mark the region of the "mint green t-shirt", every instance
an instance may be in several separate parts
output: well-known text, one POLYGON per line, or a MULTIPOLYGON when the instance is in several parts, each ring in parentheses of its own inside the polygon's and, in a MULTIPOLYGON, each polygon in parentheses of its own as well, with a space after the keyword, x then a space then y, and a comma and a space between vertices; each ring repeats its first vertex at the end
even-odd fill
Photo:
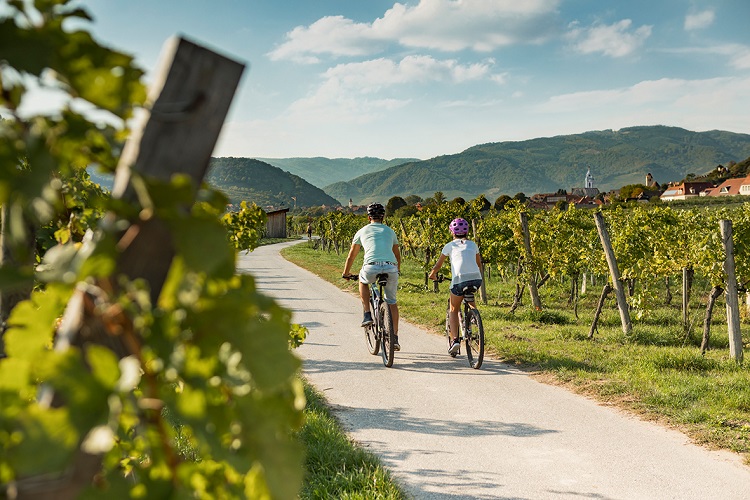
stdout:
POLYGON ((398 240, 394 231, 389 227, 381 223, 372 222, 359 230, 354 237, 352 243, 361 245, 365 251, 363 263, 386 261, 396 263, 396 258, 393 252, 393 246, 398 244, 398 240))

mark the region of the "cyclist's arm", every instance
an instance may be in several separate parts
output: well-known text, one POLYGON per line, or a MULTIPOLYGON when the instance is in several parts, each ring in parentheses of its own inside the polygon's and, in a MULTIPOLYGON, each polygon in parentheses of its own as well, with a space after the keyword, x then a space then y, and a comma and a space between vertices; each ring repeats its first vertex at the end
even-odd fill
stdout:
POLYGON ((434 267, 433 267, 429 276, 429 279, 436 280, 438 271, 440 270, 447 256, 441 253, 441 254, 437 262, 434 267))
POLYGON ((352 244, 348 255, 345 263, 345 267, 342 276, 346 276, 349 275, 352 266, 355 258, 358 254, 362 246, 358 244, 352 244))
POLYGON ((393 253, 396 259, 396 261, 399 273, 400 273, 401 261, 401 256, 399 246, 398 244, 394 244, 392 248, 393 253))
POLYGON ((479 268, 481 269, 482 265, 482 261, 481 256, 479 252, 477 252, 476 255, 476 262, 479 268))

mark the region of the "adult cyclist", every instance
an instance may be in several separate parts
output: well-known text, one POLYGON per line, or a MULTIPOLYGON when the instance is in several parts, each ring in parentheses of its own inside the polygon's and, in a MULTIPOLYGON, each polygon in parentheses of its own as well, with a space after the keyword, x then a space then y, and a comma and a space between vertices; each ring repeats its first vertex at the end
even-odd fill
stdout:
POLYGON ((372 312, 370 310, 370 291, 369 284, 375 282, 377 274, 388 273, 388 279, 384 291, 384 300, 389 305, 392 317, 394 333, 394 350, 400 350, 400 345, 398 340, 399 322, 399 316, 396 295, 401 262, 401 258, 397 236, 393 230, 382 222, 386 213, 384 206, 379 203, 371 203, 367 208, 367 212, 369 223, 358 231, 354 237, 346 261, 342 277, 348 277, 355 258, 362 248, 364 251, 364 263, 359 274, 359 290, 364 312, 363 320, 360 326, 365 327, 373 324, 372 312))

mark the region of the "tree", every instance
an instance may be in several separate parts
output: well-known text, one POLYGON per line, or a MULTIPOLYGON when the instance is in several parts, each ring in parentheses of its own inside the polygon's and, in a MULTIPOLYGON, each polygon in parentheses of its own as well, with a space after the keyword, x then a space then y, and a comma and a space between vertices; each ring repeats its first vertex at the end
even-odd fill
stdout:
POLYGON ((466 204, 466 200, 464 198, 460 197, 456 197, 450 202, 453 204, 460 205, 464 205, 466 204))
POLYGON ((407 203, 402 197, 398 196, 393 196, 388 200, 385 208, 387 214, 394 214, 398 209, 407 205, 407 203))
POLYGON ((624 186, 620 189, 619 199, 623 201, 630 199, 637 198, 642 193, 651 189, 642 184, 631 184, 624 186))
POLYGON ((413 194, 406 197, 405 200, 408 205, 415 205, 420 202, 421 202, 425 201, 420 196, 413 194))
POLYGON ((446 202, 446 197, 445 197, 443 192, 439 191, 436 191, 433 196, 432 198, 434 201, 435 205, 440 205, 446 202))
POLYGON ((481 212, 489 210, 492 206, 490 202, 486 198, 484 194, 480 194, 476 199, 472 200, 471 205, 481 212))
POLYGON ((494 204, 494 209, 498 211, 503 210, 508 202, 512 199, 510 196, 504 194, 497 198, 494 204))
POLYGON ((406 205, 396 210, 393 216, 397 218, 401 218, 408 217, 414 215, 418 213, 418 208, 414 205, 406 205))
POLYGON ((526 196, 523 192, 520 192, 515 195, 514 195, 513 199, 518 201, 522 203, 524 203, 527 201, 527 197, 526 196))

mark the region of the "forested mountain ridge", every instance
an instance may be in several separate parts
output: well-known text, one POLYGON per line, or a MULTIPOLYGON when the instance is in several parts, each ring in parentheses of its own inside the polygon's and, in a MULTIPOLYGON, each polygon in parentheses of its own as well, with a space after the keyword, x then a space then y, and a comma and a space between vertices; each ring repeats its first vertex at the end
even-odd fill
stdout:
POLYGON ((750 156, 750 135, 721 131, 695 132, 676 127, 658 126, 643 126, 614 130, 595 131, 579 134, 477 145, 457 154, 408 163, 324 187, 327 193, 340 200, 352 199, 357 205, 374 200, 386 200, 395 195, 404 196, 415 194, 426 197, 440 190, 448 199, 459 196, 469 199, 484 193, 491 200, 502 194, 514 195, 520 191, 528 195, 583 186, 586 172, 589 168, 600 191, 618 188, 624 185, 645 182, 645 175, 650 172, 658 183, 682 180, 688 173, 703 174, 721 164, 742 161, 750 156))
POLYGON ((233 204, 242 201, 252 202, 262 207, 269 205, 295 207, 295 200, 291 198, 296 196, 296 206, 301 207, 325 205, 329 206, 340 205, 338 201, 300 177, 258 160, 246 158, 223 157, 225 158, 211 158, 208 172, 205 178, 207 183, 225 193, 233 204))
POLYGON ((293 158, 254 158, 301 177, 310 183, 320 188, 337 182, 350 180, 359 176, 383 170, 398 165, 412 161, 419 161, 414 158, 397 159, 387 160, 370 157, 359 157, 350 159, 344 158, 336 158, 314 157, 308 158, 297 157, 293 158))
MULTIPOLYGON (((331 206, 340 205, 338 201, 300 177, 255 159, 231 157, 227 158, 211 158, 205 180, 209 185, 221 191, 229 197, 232 203, 237 204, 243 200, 264 207, 269 205, 291 207, 295 207, 295 201, 291 197, 297 197, 296 206, 301 207, 326 205, 331 206)), ((88 172, 92 181, 111 191, 114 179, 112 175, 98 172, 95 168, 89 168, 88 172)))

